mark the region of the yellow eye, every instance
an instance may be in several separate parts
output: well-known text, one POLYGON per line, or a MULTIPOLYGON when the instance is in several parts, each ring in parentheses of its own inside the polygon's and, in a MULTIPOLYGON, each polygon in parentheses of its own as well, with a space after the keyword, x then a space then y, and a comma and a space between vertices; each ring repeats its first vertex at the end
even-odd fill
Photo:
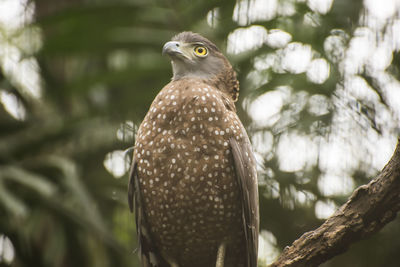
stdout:
POLYGON ((196 46, 194 49, 195 54, 198 56, 203 57, 207 55, 208 53, 207 48, 203 46, 196 46))

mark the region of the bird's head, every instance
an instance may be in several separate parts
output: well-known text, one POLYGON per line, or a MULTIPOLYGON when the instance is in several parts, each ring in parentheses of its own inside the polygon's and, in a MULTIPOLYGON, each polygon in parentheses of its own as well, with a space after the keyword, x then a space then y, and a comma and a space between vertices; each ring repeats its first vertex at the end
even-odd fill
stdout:
POLYGON ((211 83, 221 90, 226 91, 231 95, 234 101, 236 101, 238 96, 239 86, 238 82, 236 78, 236 74, 231 65, 224 55, 219 50, 215 44, 214 44, 206 38, 196 33, 190 32, 182 32, 171 38, 173 39, 165 44, 162 51, 164 55, 168 55, 172 62, 173 74, 173 80, 176 80, 184 78, 198 78, 211 83))
POLYGON ((163 54, 168 55, 172 62, 173 72, 173 79, 178 79, 186 77, 210 78, 219 74, 227 63, 226 59, 214 44, 202 36, 198 34, 190 32, 182 32, 172 38, 172 40, 166 43, 163 48, 163 54))

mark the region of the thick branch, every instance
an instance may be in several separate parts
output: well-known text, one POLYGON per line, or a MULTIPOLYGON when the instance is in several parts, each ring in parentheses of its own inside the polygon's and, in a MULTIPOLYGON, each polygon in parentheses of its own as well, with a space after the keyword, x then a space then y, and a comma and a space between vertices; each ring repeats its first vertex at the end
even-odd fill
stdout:
POLYGON ((341 253, 347 250, 351 244, 372 234, 378 231, 384 226, 395 218, 400 209, 400 139, 399 139, 393 156, 377 177, 368 184, 361 186, 355 190, 347 202, 342 206, 318 228, 304 234, 289 247, 285 248, 279 258, 269 267, 284 267, 293 266, 300 267, 305 266, 309 267, 316 266, 341 253))

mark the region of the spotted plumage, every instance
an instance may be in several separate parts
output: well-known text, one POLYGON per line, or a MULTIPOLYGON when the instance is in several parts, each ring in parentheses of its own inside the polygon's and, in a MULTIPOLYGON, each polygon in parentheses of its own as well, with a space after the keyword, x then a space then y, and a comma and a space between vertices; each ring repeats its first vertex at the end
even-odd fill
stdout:
POLYGON ((234 102, 237 98, 239 87, 235 73, 227 60, 211 42, 200 35, 184 31, 164 46, 164 52, 170 56, 174 72, 173 80, 160 91, 153 102, 137 133, 129 189, 129 205, 135 212, 142 266, 202 267, 213 266, 238 266, 255 267, 257 263, 258 217, 258 197, 255 164, 247 134, 236 114, 234 102), (218 264, 217 258, 223 259, 218 264))

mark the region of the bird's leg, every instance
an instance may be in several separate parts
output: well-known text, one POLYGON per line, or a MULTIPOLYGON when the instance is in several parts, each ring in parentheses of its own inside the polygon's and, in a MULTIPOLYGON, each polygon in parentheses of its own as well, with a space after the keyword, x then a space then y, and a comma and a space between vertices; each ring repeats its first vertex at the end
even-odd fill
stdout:
POLYGON ((224 261, 226 250, 226 245, 224 241, 223 243, 221 243, 218 249, 216 263, 216 267, 224 267, 224 261))

